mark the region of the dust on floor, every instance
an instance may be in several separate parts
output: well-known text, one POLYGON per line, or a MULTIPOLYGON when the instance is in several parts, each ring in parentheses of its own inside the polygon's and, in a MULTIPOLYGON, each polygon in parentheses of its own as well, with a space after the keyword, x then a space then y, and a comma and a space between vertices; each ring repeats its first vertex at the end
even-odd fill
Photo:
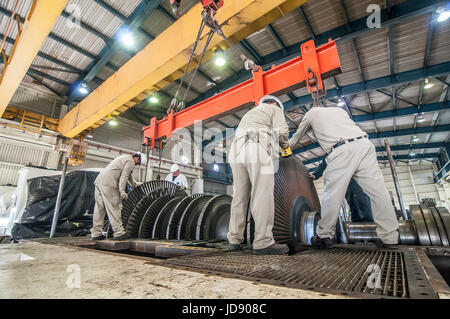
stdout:
POLYGON ((245 298, 255 299, 268 298, 296 298, 300 299, 321 298, 349 298, 342 296, 337 296, 295 289, 262 284, 236 279, 225 278, 159 266, 140 259, 125 257, 74 247, 44 244, 33 242, 16 244, 0 245, 0 298, 114 298, 176 298, 191 299, 214 298, 230 298, 234 299, 245 298))

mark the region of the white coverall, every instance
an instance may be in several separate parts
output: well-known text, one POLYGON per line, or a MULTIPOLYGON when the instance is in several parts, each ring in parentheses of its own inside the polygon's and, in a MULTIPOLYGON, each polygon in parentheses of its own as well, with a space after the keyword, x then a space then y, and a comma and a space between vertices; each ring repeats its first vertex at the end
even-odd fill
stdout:
POLYGON ((125 188, 127 181, 129 182, 132 187, 136 187, 136 184, 132 177, 132 173, 135 166, 135 163, 131 155, 123 155, 118 157, 108 164, 108 166, 103 169, 95 180, 95 205, 93 219, 93 227, 91 230, 92 237, 97 237, 101 236, 104 223, 105 214, 106 212, 114 233, 114 237, 118 237, 124 235, 125 233, 122 223, 121 216, 122 204, 121 195, 125 193, 125 188))
POLYGON ((234 194, 231 206, 231 213, 229 227, 228 240, 230 244, 239 244, 243 242, 247 208, 250 199, 250 208, 255 224, 255 236, 252 249, 263 249, 275 243, 272 230, 274 221, 274 156, 278 157, 279 145, 284 148, 288 147, 289 137, 288 127, 285 121, 283 110, 276 105, 263 103, 246 113, 239 125, 232 143, 228 158, 232 171, 234 183, 234 194))
POLYGON ((186 177, 182 174, 181 173, 173 179, 173 173, 171 173, 166 176, 165 181, 171 182, 176 184, 178 186, 187 188, 188 187, 188 183, 186 177))
POLYGON ((377 226, 377 235, 385 244, 398 244, 398 222, 378 164, 375 146, 366 138, 347 143, 332 150, 332 146, 341 141, 368 135, 357 126, 344 109, 337 107, 313 107, 305 115, 296 132, 290 140, 290 147, 294 147, 310 127, 323 149, 330 154, 326 157, 327 167, 323 174, 324 180, 324 189, 322 199, 321 218, 316 229, 317 235, 321 238, 332 238, 334 234, 334 228, 337 221, 340 207, 352 176, 370 198, 373 212, 373 218, 377 226))

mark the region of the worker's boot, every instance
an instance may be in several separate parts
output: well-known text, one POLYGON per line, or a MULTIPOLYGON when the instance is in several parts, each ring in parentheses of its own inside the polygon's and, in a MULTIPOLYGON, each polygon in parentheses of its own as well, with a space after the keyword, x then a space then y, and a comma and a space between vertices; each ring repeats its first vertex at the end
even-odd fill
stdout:
POLYGON ((97 241, 104 240, 107 238, 103 235, 97 237, 93 237, 92 236, 91 241, 97 241))
POLYGON ((274 244, 262 249, 253 249, 254 254, 269 255, 283 255, 288 253, 289 251, 289 249, 287 245, 282 245, 274 243, 274 244))
POLYGON ((131 238, 127 233, 124 234, 118 237, 112 238, 112 240, 119 240, 117 241, 123 240, 127 240, 131 238))
POLYGON ((319 236, 315 235, 315 236, 311 238, 311 243, 313 247, 313 248, 320 249, 327 249, 331 248, 333 244, 330 238, 320 238, 319 236))
POLYGON ((228 251, 238 251, 242 250, 242 248, 240 244, 229 244, 228 249, 228 251))
POLYGON ((387 244, 382 241, 378 238, 375 242, 375 244, 378 248, 383 249, 398 249, 397 244, 387 244))

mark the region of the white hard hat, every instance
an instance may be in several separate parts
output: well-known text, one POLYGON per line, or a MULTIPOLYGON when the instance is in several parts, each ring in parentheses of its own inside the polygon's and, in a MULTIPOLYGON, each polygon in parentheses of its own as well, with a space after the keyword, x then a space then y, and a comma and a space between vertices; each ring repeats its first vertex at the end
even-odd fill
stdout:
POLYGON ((259 105, 260 104, 265 103, 273 101, 276 102, 281 109, 284 110, 284 108, 283 104, 280 99, 272 95, 267 95, 260 99, 259 105))
POLYGON ((143 166, 147 165, 147 156, 141 153, 142 152, 137 152, 136 154, 140 156, 140 165, 144 165, 143 166))
POLYGON ((170 173, 173 173, 181 169, 179 167, 177 164, 173 164, 170 169, 170 173))

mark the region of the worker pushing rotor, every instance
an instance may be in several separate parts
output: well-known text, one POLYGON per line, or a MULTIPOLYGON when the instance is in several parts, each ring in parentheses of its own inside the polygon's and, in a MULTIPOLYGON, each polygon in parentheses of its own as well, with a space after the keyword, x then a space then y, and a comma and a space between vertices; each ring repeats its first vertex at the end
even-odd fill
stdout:
POLYGON ((246 224, 247 208, 249 207, 255 223, 255 237, 253 243, 253 251, 258 254, 286 254, 289 250, 287 245, 276 244, 274 239, 272 230, 274 222, 274 161, 273 157, 278 155, 279 146, 275 144, 276 140, 286 155, 290 153, 288 140, 289 136, 288 126, 285 121, 283 103, 275 96, 267 95, 261 99, 258 106, 252 109, 243 116, 237 129, 230 150, 228 158, 232 171, 234 192, 231 208, 228 238, 231 250, 239 250, 244 239, 244 229, 246 224))
POLYGON ((113 231, 114 239, 119 240, 124 240, 129 238, 122 225, 121 213, 122 207, 122 202, 128 198, 125 189, 127 182, 133 187, 138 186, 132 177, 133 168, 137 165, 146 165, 147 161, 146 156, 140 153, 132 155, 121 155, 112 161, 100 172, 95 181, 95 204, 93 218, 93 226, 91 230, 92 240, 101 240, 106 239, 102 234, 105 217, 106 213, 113 231))
POLYGON ((316 230, 317 235, 311 239, 313 247, 326 249, 331 247, 334 230, 338 217, 340 207, 351 179, 355 180, 369 197, 372 208, 373 219, 377 226, 378 241, 376 243, 379 248, 394 248, 398 243, 398 222, 378 164, 375 146, 369 141, 367 133, 361 130, 349 116, 345 110, 339 107, 324 107, 316 104, 305 114, 296 132, 292 137, 289 143, 292 148, 300 141, 310 127, 322 148, 328 153, 326 160, 327 166, 323 174, 324 180, 324 189, 322 197, 321 217, 316 230))

